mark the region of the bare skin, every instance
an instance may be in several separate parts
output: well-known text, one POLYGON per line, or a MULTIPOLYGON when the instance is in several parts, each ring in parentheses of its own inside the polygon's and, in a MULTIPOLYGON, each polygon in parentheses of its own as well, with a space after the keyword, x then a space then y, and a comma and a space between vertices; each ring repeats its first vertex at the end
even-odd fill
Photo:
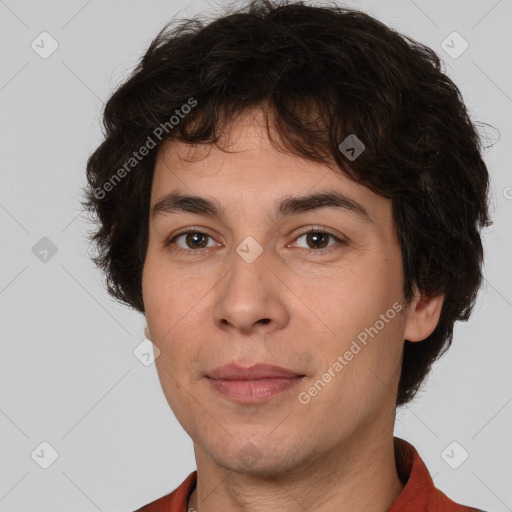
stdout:
POLYGON ((163 392, 177 419, 193 441, 198 475, 197 485, 188 505, 201 512, 325 511, 384 512, 395 502, 403 488, 396 469, 393 448, 395 408, 404 339, 417 342, 428 337, 438 323, 443 298, 417 295, 409 305, 404 304, 401 253, 392 220, 390 201, 357 184, 329 166, 277 151, 270 145, 260 110, 253 110, 231 123, 223 141, 229 152, 212 147, 192 147, 176 141, 167 141, 157 156, 151 195, 151 207, 167 194, 176 191, 215 200, 226 210, 223 218, 188 212, 162 213, 151 218, 148 250, 143 273, 143 296, 150 337, 162 353, 155 361, 163 392), (215 367, 233 362, 247 367, 260 362, 281 366, 306 375, 296 387, 259 404, 238 404, 213 390, 205 374, 215 367), (275 205, 285 196, 338 191, 361 204, 368 212, 370 221, 345 209, 328 207, 287 215, 275 214, 275 205), (250 264, 235 251, 248 236, 255 240, 263 252, 250 264), (362 332, 374 325, 382 326, 353 357, 344 357, 362 332), (255 455, 250 464, 241 456, 249 445, 255 455), (165 248, 165 241, 185 231, 204 235, 182 235, 165 248), (306 234, 310 227, 325 234, 315 239, 306 234), (340 371, 333 366, 340 355, 344 362, 340 371), (404 306, 390 318, 393 303, 404 306), (326 384, 311 391, 320 378, 326 384))

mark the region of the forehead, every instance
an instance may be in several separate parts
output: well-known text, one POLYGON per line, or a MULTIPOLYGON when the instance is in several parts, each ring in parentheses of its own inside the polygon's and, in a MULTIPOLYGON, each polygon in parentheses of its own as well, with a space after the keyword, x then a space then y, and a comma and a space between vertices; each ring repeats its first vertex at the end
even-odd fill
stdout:
POLYGON ((263 111, 259 109, 250 109, 229 122, 221 135, 218 145, 212 144, 188 144, 175 140, 168 140, 161 147, 158 153, 155 166, 155 174, 167 181, 167 173, 173 174, 176 179, 185 178, 185 173, 188 180, 213 177, 224 178, 238 178, 231 183, 235 185, 243 181, 248 183, 260 181, 263 175, 266 179, 273 176, 272 184, 285 181, 293 176, 297 178, 298 174, 309 175, 314 179, 325 175, 329 169, 326 165, 311 161, 297 155, 293 155, 286 151, 278 151, 269 140, 263 111))
POLYGON ((168 140, 161 146, 156 159, 151 198, 152 207, 166 195, 176 191, 183 195, 192 196, 210 197, 226 212, 235 214, 252 207, 267 211, 273 209, 285 197, 296 197, 323 191, 337 191, 361 205, 377 223, 389 214, 389 201, 350 179, 335 166, 313 161, 275 148, 269 140, 264 118, 260 111, 250 111, 228 124, 219 142, 219 146, 206 144, 191 145, 177 140, 168 140))

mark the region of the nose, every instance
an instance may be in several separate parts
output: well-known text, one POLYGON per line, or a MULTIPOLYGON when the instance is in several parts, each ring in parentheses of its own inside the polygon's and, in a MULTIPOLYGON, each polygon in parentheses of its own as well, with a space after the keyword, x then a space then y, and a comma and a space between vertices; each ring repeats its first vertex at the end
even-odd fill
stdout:
POLYGON ((283 328, 288 321, 289 315, 285 300, 286 300, 285 288, 277 275, 277 269, 272 269, 266 256, 263 252, 253 261, 249 263, 237 254, 231 259, 229 271, 216 288, 216 295, 213 310, 214 322, 217 327, 224 330, 237 331, 242 334, 267 333, 273 330, 283 328))

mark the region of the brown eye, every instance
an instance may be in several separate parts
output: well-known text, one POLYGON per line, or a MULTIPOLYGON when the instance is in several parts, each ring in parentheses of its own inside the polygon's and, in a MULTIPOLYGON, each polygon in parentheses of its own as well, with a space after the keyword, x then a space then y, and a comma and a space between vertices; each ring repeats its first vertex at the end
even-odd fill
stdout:
POLYGON ((329 234, 322 232, 311 232, 306 235, 306 243, 311 244, 313 249, 324 248, 327 246, 329 239, 329 234))
POLYGON ((320 251, 324 249, 329 249, 334 244, 329 244, 329 240, 332 239, 336 242, 343 244, 345 242, 334 235, 325 231, 318 229, 312 229, 307 232, 301 235, 296 239, 297 241, 304 238, 307 246, 304 249, 314 251, 320 251))
POLYGON ((207 244, 206 239, 207 241, 208 236, 203 233, 190 232, 185 234, 185 244, 190 248, 204 248, 207 244))
POLYGON ((174 243, 175 243, 179 250, 190 251, 212 247, 212 245, 208 246, 208 239, 211 238, 208 234, 198 231, 186 231, 188 232, 183 232, 175 236, 164 245, 169 246, 174 243), (181 239, 183 240, 182 245, 176 242, 181 239))

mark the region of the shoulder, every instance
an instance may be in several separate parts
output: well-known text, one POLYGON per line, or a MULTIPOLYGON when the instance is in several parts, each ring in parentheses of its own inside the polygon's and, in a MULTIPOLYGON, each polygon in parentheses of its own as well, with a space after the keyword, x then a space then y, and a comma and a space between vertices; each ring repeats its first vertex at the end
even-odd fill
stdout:
POLYGON ((408 512, 412 509, 416 512, 487 512, 483 510, 455 502, 439 489, 435 485, 426 465, 413 445, 403 439, 395 437, 394 441, 395 457, 397 469, 401 481, 405 484, 402 492, 397 500, 387 512, 408 512))
POLYGON ((197 479, 197 470, 188 475, 186 479, 173 491, 153 501, 134 511, 135 512, 186 512, 186 508, 189 497, 195 487, 197 479))

